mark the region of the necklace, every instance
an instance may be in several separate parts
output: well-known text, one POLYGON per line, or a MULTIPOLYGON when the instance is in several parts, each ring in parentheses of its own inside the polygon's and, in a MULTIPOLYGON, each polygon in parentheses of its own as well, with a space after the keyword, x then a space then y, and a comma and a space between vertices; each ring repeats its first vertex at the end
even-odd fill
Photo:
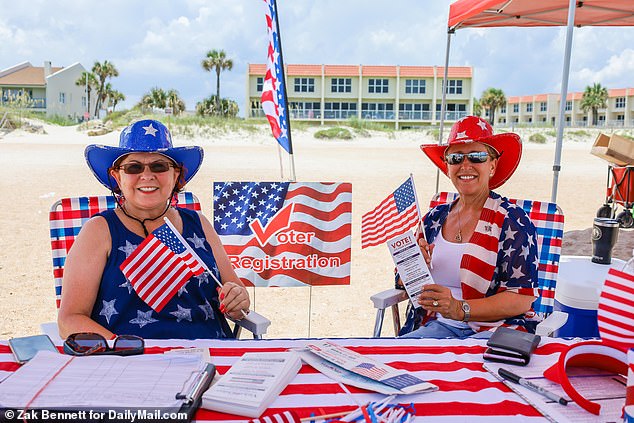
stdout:
POLYGON ((454 238, 456 242, 462 243, 461 225, 460 210, 461 209, 457 209, 458 223, 459 228, 457 233, 455 237, 454 238))
POLYGON ((125 207, 124 205, 120 205, 120 208, 125 215, 130 218, 138 222, 142 225, 143 230, 146 237, 150 234, 149 233, 145 224, 146 220, 151 222, 165 215, 172 205, 168 201, 167 206, 163 212, 159 215, 157 217, 151 218, 147 218, 142 220, 130 215, 126 212, 125 207))

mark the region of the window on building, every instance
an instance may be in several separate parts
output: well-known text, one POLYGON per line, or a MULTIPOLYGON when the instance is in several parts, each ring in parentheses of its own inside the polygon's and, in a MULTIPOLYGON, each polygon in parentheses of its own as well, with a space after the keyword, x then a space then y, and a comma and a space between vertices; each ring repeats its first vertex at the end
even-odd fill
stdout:
POLYGON ((405 86, 405 94, 425 94, 426 90, 426 81, 417 79, 406 79, 405 86))
POLYGON ((61 104, 65 104, 65 94, 64 92, 60 92, 59 95, 59 103, 61 104))
POLYGON ((513 104, 513 113, 519 113, 519 104, 513 104))
POLYGON ((405 120, 427 120, 431 119, 430 108, 430 104, 426 103, 400 103, 399 106, 399 118, 405 120))
POLYGON ((346 119, 350 117, 357 117, 357 103, 349 102, 325 102, 324 107, 324 118, 329 119, 346 119))
POLYGON ((350 93, 352 86, 352 78, 331 78, 331 92, 336 93, 350 93))
POLYGON ((540 111, 543 112, 547 112, 547 102, 540 102, 540 111))
POLYGON ((626 101, 625 97, 617 97, 615 101, 615 108, 625 108, 625 105, 626 101))
POLYGON ((449 79, 448 82, 446 93, 449 94, 462 94, 463 92, 463 81, 461 80, 453 80, 449 79))
POLYGON ((394 119, 394 105, 391 103, 362 103, 362 118, 369 119, 394 119))
POLYGON ((82 107, 85 108, 86 108, 87 104, 86 103, 86 96, 82 96, 81 99, 82 107))
POLYGON ((565 110, 566 111, 571 111, 572 109, 572 101, 566 101, 565 110))
POLYGON ((621 114, 616 116, 618 122, 619 121, 624 121, 625 119, 624 120, 624 115, 621 114))
POLYGON ((295 92, 308 92, 313 93, 315 90, 315 79, 313 78, 294 78, 294 88, 295 92))
MULTIPOLYGON (((446 104, 446 111, 451 111, 451 112, 455 111, 462 112, 466 112, 466 104, 447 103, 449 104, 446 104)), ((441 109, 441 104, 437 103, 436 106, 436 111, 440 111, 441 109)))
POLYGON ((261 92, 263 91, 264 77, 257 77, 256 80, 256 90, 257 92, 261 92))
POLYGON ((387 79, 380 79, 370 78, 368 81, 368 92, 371 93, 388 93, 389 80, 387 79))
POLYGON ((500 113, 505 114, 507 109, 506 110, 506 105, 502 105, 504 106, 501 106, 500 113))
POLYGON ((299 102, 295 101, 289 103, 289 111, 290 115, 294 118, 303 119, 308 119, 319 118, 321 115, 320 111, 321 109, 320 102, 299 102))
POLYGON ((526 112, 528 113, 532 113, 533 111, 533 104, 531 103, 527 103, 526 106, 526 112))

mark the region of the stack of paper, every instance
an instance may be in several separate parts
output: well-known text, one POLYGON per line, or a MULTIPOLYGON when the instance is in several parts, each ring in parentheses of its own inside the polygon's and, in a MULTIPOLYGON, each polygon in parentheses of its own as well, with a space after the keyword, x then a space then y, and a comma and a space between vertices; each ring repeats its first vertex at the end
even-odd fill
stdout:
POLYGON ((246 353, 215 383, 203 394, 202 407, 207 409, 251 417, 259 417, 296 375, 301 367, 301 358, 294 352, 272 352, 268 353, 246 353))

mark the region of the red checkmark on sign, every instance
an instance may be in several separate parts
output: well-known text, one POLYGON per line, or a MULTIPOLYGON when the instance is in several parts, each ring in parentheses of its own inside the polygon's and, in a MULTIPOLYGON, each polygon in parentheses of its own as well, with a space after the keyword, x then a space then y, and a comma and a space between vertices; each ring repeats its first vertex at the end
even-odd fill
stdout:
POLYGON ((260 245, 263 247, 267 244, 268 240, 277 233, 289 227, 291 214, 293 213, 294 208, 294 204, 292 203, 286 206, 277 213, 267 224, 265 228, 263 228, 259 219, 252 220, 249 225, 260 245))

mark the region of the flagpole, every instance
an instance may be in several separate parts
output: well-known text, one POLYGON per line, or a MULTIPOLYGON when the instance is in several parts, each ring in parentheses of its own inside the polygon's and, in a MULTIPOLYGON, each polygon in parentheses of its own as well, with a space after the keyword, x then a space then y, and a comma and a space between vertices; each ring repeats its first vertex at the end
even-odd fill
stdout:
POLYGON ((291 183, 296 181, 293 151, 291 131, 291 123, 286 86, 286 79, 283 55, 281 33, 278 16, 279 14, 276 0, 271 0, 275 11, 275 20, 279 45, 279 52, 280 70, 283 82, 283 88, 282 92, 284 101, 284 113, 286 114, 287 122, 287 134, 289 145, 288 154, 289 152, 289 158, 291 165, 291 183))
POLYGON ((278 156, 280 168, 280 176, 282 180, 284 180, 283 163, 281 149, 282 148, 279 142, 278 141, 277 146, 278 156))
MULTIPOLYGON (((201 259, 193 249, 185 240, 179 232, 167 217, 164 217, 163 219, 167 225, 174 234, 184 246, 189 253, 194 257, 205 270, 213 279, 219 287, 222 287, 223 285, 214 274, 208 267, 205 262, 201 259)), ((243 310, 241 310, 243 317, 247 317, 247 313, 243 310)))
MULTIPOLYGON (((410 178, 414 194, 415 203, 417 211, 418 217, 418 229, 422 235, 422 236, 426 243, 428 243, 426 237, 426 236, 422 222, 422 217, 418 200, 418 198, 414 182, 413 175, 414 174, 410 173, 410 178)), ((430 261, 430 269, 433 269, 433 265, 430 261)), ((427 247, 427 251, 429 254, 430 250, 429 247, 427 247)))

